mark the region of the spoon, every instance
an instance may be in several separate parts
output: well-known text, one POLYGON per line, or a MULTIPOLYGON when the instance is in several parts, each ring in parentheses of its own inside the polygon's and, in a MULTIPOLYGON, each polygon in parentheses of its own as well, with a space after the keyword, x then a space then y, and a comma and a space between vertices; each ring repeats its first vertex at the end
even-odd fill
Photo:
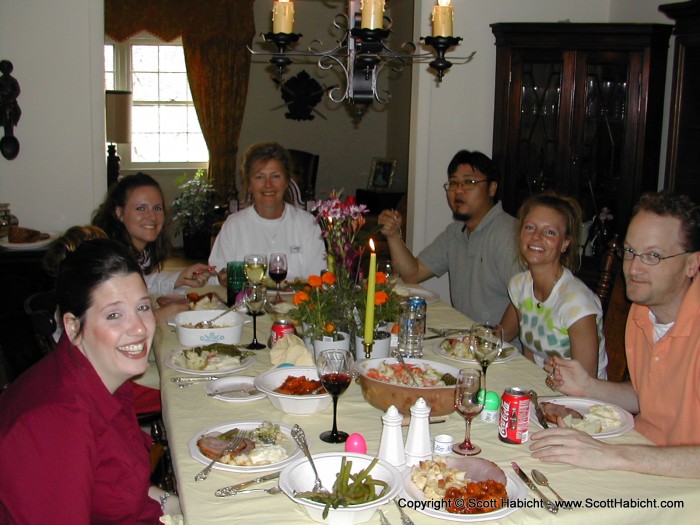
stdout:
POLYGON ((242 394, 246 397, 248 397, 259 394, 259 391, 255 388, 248 390, 237 388, 239 389, 234 389, 217 391, 206 393, 207 396, 212 397, 227 394, 237 393, 237 392, 242 394))
POLYGON ((228 308, 213 318, 208 320, 204 320, 196 323, 195 328, 209 328, 213 327, 213 322, 217 320, 232 311, 236 310, 244 305, 244 302, 235 302, 232 306, 228 308))
POLYGON ((550 486, 548 479, 543 473, 536 469, 531 470, 531 474, 536 483, 542 486, 545 486, 549 488, 557 498, 559 501, 564 502, 563 498, 550 486))
POLYGON ((321 481, 312 457, 310 453, 306 439, 305 434, 299 425, 295 424, 291 431, 292 436, 310 463, 315 475, 315 480, 312 492, 320 494, 330 494, 330 492, 324 488, 321 481))
POLYGON ((282 492, 282 489, 278 486, 274 486, 269 488, 260 488, 246 489, 229 492, 231 493, 227 495, 249 494, 248 493, 264 492, 268 494, 278 494, 282 492))
POLYGON ((411 370, 404 360, 403 355, 399 352, 396 353, 396 358, 398 361, 404 368, 408 374, 412 381, 416 387, 420 387, 421 386, 416 379, 411 370))

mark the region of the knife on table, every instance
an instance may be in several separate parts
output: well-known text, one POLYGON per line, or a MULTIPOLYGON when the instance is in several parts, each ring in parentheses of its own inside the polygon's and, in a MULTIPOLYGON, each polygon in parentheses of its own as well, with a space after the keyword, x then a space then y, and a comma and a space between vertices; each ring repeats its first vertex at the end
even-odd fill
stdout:
POLYGON ((255 485, 263 482, 279 478, 281 472, 279 472, 269 474, 247 481, 226 487, 219 489, 215 492, 215 496, 220 497, 224 497, 234 495, 239 491, 251 485, 255 485))
POLYGON ((513 461, 511 465, 513 469, 527 486, 538 495, 542 502, 544 503, 547 510, 554 514, 558 513, 558 507, 546 497, 520 468, 517 463, 513 461))
POLYGON ((535 413, 538 421, 541 426, 545 429, 549 428, 549 426, 544 413, 540 404, 539 405, 538 397, 537 393, 533 390, 529 390, 528 394, 529 394, 532 403, 535 409, 535 413))

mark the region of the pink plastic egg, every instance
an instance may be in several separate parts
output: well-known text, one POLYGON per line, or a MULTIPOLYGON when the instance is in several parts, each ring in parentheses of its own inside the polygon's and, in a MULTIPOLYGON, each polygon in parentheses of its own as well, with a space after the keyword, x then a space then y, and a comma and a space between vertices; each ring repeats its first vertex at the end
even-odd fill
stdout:
POLYGON ((367 450, 367 446, 366 442, 364 438, 360 433, 354 433, 349 435, 346 441, 345 446, 345 451, 355 453, 366 454, 367 450))

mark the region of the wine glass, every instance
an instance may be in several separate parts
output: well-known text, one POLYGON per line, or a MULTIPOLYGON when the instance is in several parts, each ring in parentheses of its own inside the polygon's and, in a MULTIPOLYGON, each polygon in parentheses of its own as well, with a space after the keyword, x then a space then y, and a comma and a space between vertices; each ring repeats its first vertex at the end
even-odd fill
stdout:
POLYGON ((497 324, 482 323, 473 325, 470 330, 469 347, 475 359, 479 362, 482 367, 485 382, 487 368, 501 353, 503 349, 503 331, 501 326, 497 324))
POLYGON ((281 282, 286 279, 288 268, 286 254, 282 253, 271 253, 268 268, 270 278, 276 283, 276 295, 273 301, 273 304, 278 304, 284 301, 283 300, 280 295, 281 282))
POLYGON ((383 272, 386 276, 389 287, 393 289, 397 282, 399 277, 399 274, 394 263, 389 260, 384 260, 377 263, 377 272, 383 272))
POLYGON ((480 369, 466 368, 460 370, 458 375, 455 392, 455 408, 462 416, 466 422, 466 430, 465 439, 462 443, 453 445, 452 450, 457 454, 470 456, 480 454, 481 448, 471 443, 470 437, 471 423, 473 418, 483 410, 484 397, 479 401, 479 391, 484 388, 484 374, 480 369))
POLYGON ((249 313, 253 318, 253 328, 254 334, 253 341, 245 348, 252 349, 261 349, 266 347, 266 345, 259 343, 257 339, 257 329, 256 322, 257 316, 263 315, 262 310, 264 306, 266 298, 267 288, 264 283, 248 283, 248 286, 244 290, 244 299, 249 313))
POLYGON ((252 283, 256 284, 262 282, 267 272, 267 258, 265 255, 251 254, 244 257, 244 269, 247 279, 252 283))
POLYGON ((320 436, 321 440, 328 443, 344 443, 348 437, 348 433, 337 430, 337 422, 336 415, 338 398, 350 385, 353 374, 353 355, 347 350, 338 350, 325 350, 320 353, 317 360, 317 368, 320 380, 326 391, 332 395, 333 401, 333 425, 332 430, 323 432, 320 436))

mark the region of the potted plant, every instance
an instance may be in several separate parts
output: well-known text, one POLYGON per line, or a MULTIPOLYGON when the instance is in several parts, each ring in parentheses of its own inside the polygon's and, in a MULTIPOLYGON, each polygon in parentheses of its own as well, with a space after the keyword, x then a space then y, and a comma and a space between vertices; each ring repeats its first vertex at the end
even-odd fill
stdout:
POLYGON ((209 256, 211 241, 211 229, 213 224, 218 218, 216 207, 216 193, 213 186, 206 177, 204 170, 199 169, 192 178, 186 173, 177 179, 178 188, 182 191, 173 203, 173 213, 172 220, 178 223, 176 234, 181 232, 183 236, 183 246, 186 257, 199 260, 206 260, 209 256))

